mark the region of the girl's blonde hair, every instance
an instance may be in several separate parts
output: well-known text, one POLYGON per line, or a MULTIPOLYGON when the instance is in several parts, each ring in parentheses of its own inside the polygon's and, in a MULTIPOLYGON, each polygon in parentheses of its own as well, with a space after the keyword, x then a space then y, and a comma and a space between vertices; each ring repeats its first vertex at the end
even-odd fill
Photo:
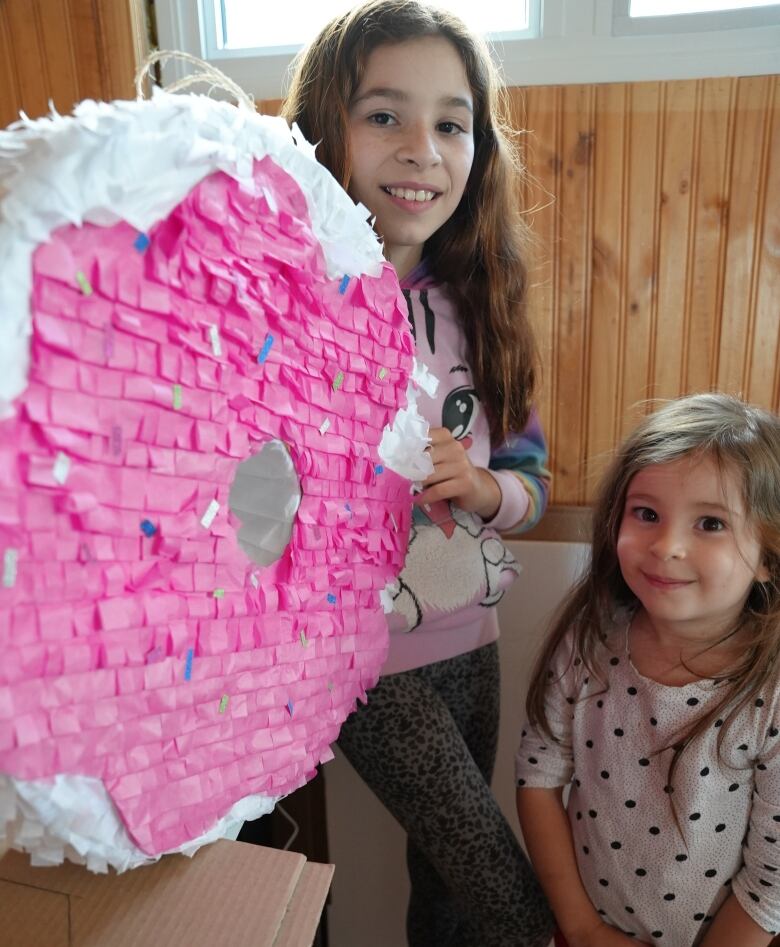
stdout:
POLYGON ((608 629, 621 614, 630 615, 640 604, 623 578, 617 557, 617 542, 629 484, 637 472, 649 466, 669 463, 687 456, 712 456, 722 471, 735 470, 740 479, 745 509, 760 543, 769 581, 754 583, 736 627, 725 633, 723 641, 739 632, 747 632, 745 653, 716 678, 723 683, 721 699, 686 731, 676 737, 669 775, 670 784, 681 753, 689 743, 720 719, 718 744, 740 710, 755 699, 767 682, 774 684, 780 671, 780 418, 729 395, 713 393, 689 396, 670 402, 645 418, 621 446, 601 484, 593 514, 592 556, 589 568, 567 597, 535 666, 526 706, 529 719, 552 738, 545 712, 545 692, 553 656, 568 632, 572 633, 571 661, 579 659, 596 679, 600 679, 594 656, 608 629))
POLYGON ((529 235, 519 209, 520 165, 511 143, 497 76, 485 43, 453 15, 416 0, 369 0, 328 24, 295 63, 291 87, 281 113, 291 122, 296 122, 308 140, 317 144, 317 157, 346 189, 351 179, 351 156, 349 152, 349 110, 371 54, 377 47, 432 36, 442 37, 452 43, 462 59, 474 100, 474 160, 463 198, 451 218, 428 240, 423 250, 432 276, 450 288, 459 312, 477 392, 486 410, 494 445, 525 427, 533 400, 538 356, 526 312, 527 278, 525 255, 529 235))

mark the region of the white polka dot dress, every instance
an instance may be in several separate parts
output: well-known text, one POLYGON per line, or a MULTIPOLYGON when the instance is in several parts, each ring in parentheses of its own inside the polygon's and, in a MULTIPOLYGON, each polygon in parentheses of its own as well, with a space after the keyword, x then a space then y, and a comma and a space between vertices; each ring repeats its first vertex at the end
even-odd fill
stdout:
POLYGON ((599 651, 600 681, 569 660, 571 638, 565 639, 548 674, 547 715, 558 741, 553 743, 526 725, 516 759, 517 786, 556 787, 571 784, 568 813, 580 874, 591 901, 607 923, 640 940, 668 947, 691 947, 703 937, 712 918, 732 890, 745 911, 767 932, 780 930, 780 687, 776 685, 742 710, 735 724, 725 730, 720 757, 715 746, 722 720, 683 752, 674 775, 674 787, 667 784, 674 739, 717 698, 718 687, 708 680, 677 687, 659 684, 637 673, 626 648, 626 629, 620 628, 599 651))

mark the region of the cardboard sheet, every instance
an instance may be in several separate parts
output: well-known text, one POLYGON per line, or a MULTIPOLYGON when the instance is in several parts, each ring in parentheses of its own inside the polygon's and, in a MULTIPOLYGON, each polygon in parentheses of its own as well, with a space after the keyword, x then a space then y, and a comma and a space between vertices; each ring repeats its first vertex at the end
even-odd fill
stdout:
POLYGON ((223 840, 200 850, 192 859, 179 855, 168 856, 154 864, 121 874, 95 875, 83 867, 67 863, 53 868, 32 868, 28 856, 10 851, 0 862, 0 943, 14 947, 147 947, 153 943, 173 947, 228 944, 237 947, 308 947, 312 943, 333 872, 333 866, 308 864, 303 855, 223 840))

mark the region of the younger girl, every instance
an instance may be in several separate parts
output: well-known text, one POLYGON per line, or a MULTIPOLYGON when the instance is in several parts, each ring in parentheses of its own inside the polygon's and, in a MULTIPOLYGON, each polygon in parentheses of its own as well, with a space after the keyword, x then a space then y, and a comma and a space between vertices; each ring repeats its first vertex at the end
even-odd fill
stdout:
POLYGON ((527 705, 529 720, 517 756, 518 811, 531 858, 569 947, 657 944, 667 947, 765 947, 780 926, 780 474, 780 419, 725 395, 705 394, 676 400, 645 419, 623 445, 605 479, 595 511, 591 568, 571 593, 535 670, 527 705), (562 789, 570 784, 567 812, 562 805, 562 789))
POLYGON ((545 947, 551 927, 548 911, 531 869, 489 788, 496 747, 499 692, 495 605, 517 568, 494 531, 529 527, 541 515, 546 497, 545 444, 531 407, 534 388, 534 344, 525 311, 526 274, 512 155, 498 119, 494 71, 484 45, 453 17, 414 0, 372 0, 328 24, 299 61, 283 114, 317 145, 317 157, 375 218, 375 228, 403 286, 418 355, 441 382, 436 398, 421 397, 419 407, 430 423, 433 472, 420 493, 407 563, 396 589, 389 656, 380 683, 344 725, 339 743, 352 765, 407 831, 411 894, 406 930, 412 947, 545 947))

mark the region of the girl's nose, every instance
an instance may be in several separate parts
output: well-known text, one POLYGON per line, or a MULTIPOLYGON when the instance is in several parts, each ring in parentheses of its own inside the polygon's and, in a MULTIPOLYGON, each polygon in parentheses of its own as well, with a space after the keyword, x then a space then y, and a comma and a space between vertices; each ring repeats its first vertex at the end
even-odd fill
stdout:
POLYGON ((686 554, 685 544, 679 532, 673 528, 668 527, 658 531, 655 535, 651 547, 651 551, 655 556, 664 561, 684 558, 686 554))
POLYGON ((401 162, 423 168, 440 163, 441 159, 434 131, 421 124, 415 124, 408 127, 398 148, 398 157, 401 162))

